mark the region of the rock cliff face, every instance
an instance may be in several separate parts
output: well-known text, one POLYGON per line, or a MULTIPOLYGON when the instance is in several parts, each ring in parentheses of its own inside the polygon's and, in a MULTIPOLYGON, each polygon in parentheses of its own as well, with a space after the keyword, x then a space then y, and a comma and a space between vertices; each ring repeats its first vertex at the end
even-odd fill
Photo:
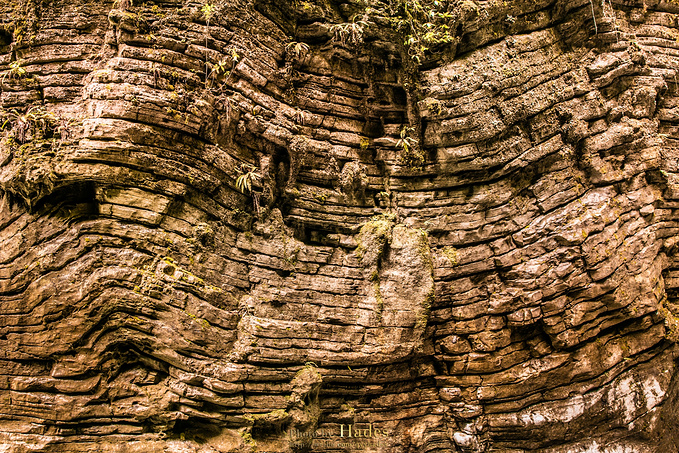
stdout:
POLYGON ((386 452, 668 452, 677 450, 679 301, 678 218, 679 198, 679 3, 672 0, 547 0, 383 1, 173 0, 9 0, 0 5, 1 134, 0 169, 0 451, 115 452, 381 451, 386 452))

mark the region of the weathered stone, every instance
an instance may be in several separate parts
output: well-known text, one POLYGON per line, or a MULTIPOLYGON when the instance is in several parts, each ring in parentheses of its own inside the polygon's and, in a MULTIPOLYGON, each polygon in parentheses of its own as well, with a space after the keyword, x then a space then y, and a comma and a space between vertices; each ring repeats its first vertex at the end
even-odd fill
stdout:
POLYGON ((118 2, 15 0, 0 5, 0 428, 0 451, 211 452, 374 450, 379 451, 479 452, 671 451, 676 445, 679 264, 676 257, 679 184, 676 21, 679 9, 673 2, 511 1, 293 2, 262 0, 118 2), (337 434, 350 426, 364 435, 360 449, 337 434))

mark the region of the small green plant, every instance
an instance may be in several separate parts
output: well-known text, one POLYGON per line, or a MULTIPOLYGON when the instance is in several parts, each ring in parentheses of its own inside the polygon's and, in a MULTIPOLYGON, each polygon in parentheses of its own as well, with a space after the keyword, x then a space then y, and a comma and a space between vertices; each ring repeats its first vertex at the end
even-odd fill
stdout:
MULTIPOLYGON (((236 63, 240 60, 240 56, 234 47, 228 53, 227 58, 221 59, 211 67, 206 78, 205 83, 206 89, 217 80, 224 79, 221 84, 220 88, 227 84, 230 78, 236 63)), ((207 53, 206 55, 206 71, 208 71, 209 64, 207 61, 207 53)))
POLYGON ((397 147, 401 148, 401 152, 399 158, 401 164, 411 169, 417 169, 422 167, 424 163, 424 156, 420 148, 418 140, 411 135, 415 133, 415 127, 404 126, 401 130, 399 139, 396 144, 397 147))
POLYGON ((356 46, 363 42, 364 29, 368 26, 368 22, 360 20, 342 24, 333 25, 330 29, 330 31, 333 35, 333 42, 343 43, 343 45, 356 46))
POLYGON ((230 66, 228 60, 224 59, 219 61, 213 65, 211 73, 219 75, 220 74, 225 74, 230 66))
POLYGON ((7 79, 24 79, 28 77, 28 72, 23 66, 23 60, 17 60, 9 63, 9 68, 4 74, 0 83, 0 90, 7 79))
POLYGON ((417 145, 417 141, 409 135, 414 132, 414 128, 406 126, 403 126, 400 132, 400 138, 397 142, 396 146, 401 148, 405 151, 409 150, 408 149, 417 145))
POLYGON ((402 34, 404 38, 404 45, 407 49, 410 57, 419 64, 424 56, 431 49, 446 44, 455 42, 455 37, 451 29, 457 18, 449 12, 449 2, 441 0, 389 0, 386 12, 393 28, 402 34))
POLYGON ((367 137, 361 137, 360 140, 360 148, 362 151, 366 151, 368 148, 370 144, 370 139, 367 137))
POLYGON ((210 25, 210 21, 216 9, 215 5, 208 2, 201 7, 201 11, 206 22, 206 26, 208 30, 205 31, 205 85, 207 89, 209 75, 209 66, 208 43, 208 32, 210 25))
POLYGON ((10 124, 13 139, 20 144, 24 144, 32 139, 39 138, 52 138, 56 133, 60 133, 62 139, 68 133, 67 126, 54 114, 45 110, 43 106, 32 106, 23 114, 19 113, 16 109, 11 109, 5 116, 0 130, 4 130, 10 124))
POLYGON ((310 48, 308 44, 299 42, 291 42, 285 47, 286 53, 286 57, 292 61, 303 61, 308 56, 310 52, 310 48))
POLYGON ((209 22, 210 19, 214 13, 215 9, 216 9, 215 5, 214 5, 210 3, 207 3, 201 7, 201 12, 203 13, 203 17, 209 22))
POLYGON ((22 66, 23 62, 22 60, 18 60, 11 63, 9 64, 10 68, 9 73, 12 77, 17 78, 27 77, 27 72, 22 66))
POLYGON ((252 183, 257 181, 261 179, 261 175, 255 171, 257 169, 253 166, 248 164, 242 164, 237 171, 241 174, 236 178, 236 186, 238 190, 245 194, 250 193, 252 189, 252 183))

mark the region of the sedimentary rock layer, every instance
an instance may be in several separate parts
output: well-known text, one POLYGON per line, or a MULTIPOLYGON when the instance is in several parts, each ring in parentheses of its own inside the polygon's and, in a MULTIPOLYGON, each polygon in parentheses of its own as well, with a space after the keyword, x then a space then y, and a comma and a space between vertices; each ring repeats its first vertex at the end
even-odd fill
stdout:
POLYGON ((13 0, 0 5, 0 98, 2 119, 0 169, 0 450, 14 452, 296 451, 477 452, 672 451, 677 448, 677 339, 679 335, 679 262, 676 258, 679 198, 679 4, 673 1, 510 0, 506 1, 315 1, 225 0, 218 2, 168 1, 13 0))

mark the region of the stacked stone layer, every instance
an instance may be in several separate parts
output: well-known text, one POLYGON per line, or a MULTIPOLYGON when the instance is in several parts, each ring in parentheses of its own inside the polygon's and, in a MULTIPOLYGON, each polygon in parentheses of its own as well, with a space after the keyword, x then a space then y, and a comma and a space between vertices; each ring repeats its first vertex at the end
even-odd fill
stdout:
POLYGON ((232 0, 221 3, 54 0, 0 5, 0 69, 3 128, 0 146, 0 186, 4 195, 0 221, 0 448, 9 451, 344 451, 348 446, 289 438, 291 433, 339 432, 340 426, 371 424, 388 434, 374 450, 394 452, 482 452, 669 451, 676 442, 676 340, 679 334, 679 267, 676 238, 679 195, 678 4, 671 1, 560 1, 462 2, 454 9, 463 17, 454 44, 437 48, 417 67, 384 21, 373 17, 359 45, 333 40, 333 27, 365 12, 357 2, 287 2, 232 0), (425 159, 420 169, 405 165, 402 130, 414 125, 425 159))

